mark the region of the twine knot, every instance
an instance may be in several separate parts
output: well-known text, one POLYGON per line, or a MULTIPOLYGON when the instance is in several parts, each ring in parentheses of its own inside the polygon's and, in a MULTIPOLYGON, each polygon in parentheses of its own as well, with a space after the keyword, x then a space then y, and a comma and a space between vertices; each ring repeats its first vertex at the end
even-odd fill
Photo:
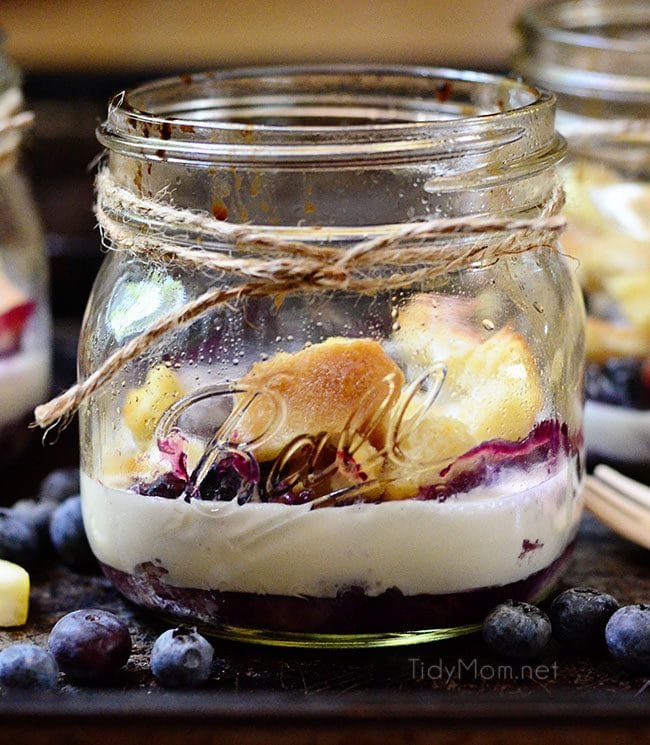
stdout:
POLYGON ((273 297, 291 292, 312 293, 338 291, 369 294, 409 287, 478 263, 519 254, 541 246, 556 249, 556 239, 567 223, 560 213, 565 198, 561 187, 556 187, 536 218, 516 218, 491 215, 433 219, 392 226, 383 226, 380 235, 346 247, 333 246, 324 240, 317 244, 281 239, 273 229, 218 221, 211 214, 179 208, 170 203, 167 189, 156 198, 142 197, 117 184, 106 168, 97 173, 97 200, 95 209, 104 245, 109 250, 126 252, 146 260, 214 273, 225 278, 234 277, 235 283, 226 281, 163 317, 115 351, 90 376, 51 401, 35 408, 36 425, 44 428, 69 419, 83 402, 108 382, 130 361, 140 356, 167 333, 187 325, 210 310, 247 297, 273 297))

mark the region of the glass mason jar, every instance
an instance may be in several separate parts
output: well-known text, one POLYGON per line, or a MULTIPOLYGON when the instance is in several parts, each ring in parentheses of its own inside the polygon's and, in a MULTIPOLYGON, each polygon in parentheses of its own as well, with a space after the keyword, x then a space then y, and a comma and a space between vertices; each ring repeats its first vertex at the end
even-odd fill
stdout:
POLYGON ((647 464, 650 454, 650 4, 645 0, 566 0, 529 9, 518 23, 523 42, 515 62, 515 69, 532 82, 554 91, 558 99, 558 128, 568 140, 571 156, 564 167, 567 196, 566 213, 571 225, 561 240, 567 253, 579 260, 579 278, 587 300, 587 356, 585 432, 588 452, 599 458, 647 464))
MULTIPOLYGON (((506 598, 536 599, 548 592, 570 556, 581 507, 579 496, 583 355, 583 307, 574 272, 552 245, 535 246, 524 253, 487 260, 394 289, 387 288, 387 268, 366 263, 367 291, 300 291, 236 298, 175 329, 127 364, 81 407, 82 508, 90 543, 107 576, 130 600, 169 617, 188 621, 220 636, 266 643, 330 647, 397 644, 441 638, 472 630, 493 605, 506 598)), ((262 226, 265 236, 300 244, 295 263, 312 251, 342 252, 362 239, 381 237, 403 224, 435 217, 538 216, 553 192, 555 166, 565 147, 554 131, 554 97, 502 77, 437 69, 347 66, 330 68, 252 69, 172 78, 117 96, 99 133, 112 183, 127 195, 224 221, 262 226)), ((198 246, 209 256, 255 260, 257 247, 216 240, 184 225, 147 219, 125 199, 98 204, 120 224, 121 237, 103 236, 110 248, 89 302, 80 343, 79 377, 87 378, 113 353, 166 315, 233 279, 214 269, 184 265, 128 251, 131 241, 153 236, 159 247, 198 246)), ((419 245, 446 247, 454 257, 481 238, 443 237, 419 245)))
POLYGON ((47 294, 48 281, 43 239, 37 212, 26 181, 18 166, 18 154, 23 126, 29 121, 28 115, 23 114, 19 75, 3 53, 3 41, 0 36, 0 464, 6 463, 19 453, 28 441, 28 424, 33 420, 33 408, 47 397, 50 383, 51 328, 47 294))

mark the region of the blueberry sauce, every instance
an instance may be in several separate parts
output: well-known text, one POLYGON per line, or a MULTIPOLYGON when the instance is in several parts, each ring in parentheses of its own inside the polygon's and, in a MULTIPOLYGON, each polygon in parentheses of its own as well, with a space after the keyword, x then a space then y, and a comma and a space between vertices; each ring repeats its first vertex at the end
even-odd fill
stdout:
POLYGON ((441 482, 420 488, 418 499, 443 501, 456 494, 469 491, 481 485, 488 486, 498 481, 506 469, 517 468, 529 468, 536 464, 544 462, 548 464, 549 475, 554 469, 554 463, 560 455, 577 452, 581 443, 580 438, 570 438, 566 424, 562 424, 557 420, 544 420, 536 425, 530 434, 522 440, 514 442, 497 439, 485 442, 463 454, 440 472, 441 482))
POLYGON ((480 622, 494 606, 508 599, 532 601, 552 586, 562 573, 572 554, 574 544, 570 544, 560 556, 547 567, 521 580, 500 586, 484 587, 454 593, 405 595, 395 587, 375 596, 366 595, 362 587, 352 586, 341 590, 332 598, 232 592, 175 587, 165 583, 165 569, 152 563, 140 565, 130 574, 102 564, 103 573, 124 596, 141 606, 185 622, 202 623, 216 629, 225 626, 283 632, 312 633, 382 633, 453 627, 480 622))
MULTIPOLYGON (((284 490, 278 483, 273 496, 267 495, 258 487, 264 483, 269 464, 260 464, 252 455, 234 448, 226 448, 198 484, 197 482, 199 467, 189 476, 187 472, 187 459, 183 450, 183 438, 171 439, 159 442, 159 447, 172 466, 171 470, 149 483, 136 483, 130 488, 139 494, 167 498, 177 498, 184 494, 186 500, 229 501, 236 499, 241 503, 249 501, 259 494, 262 500, 291 505, 305 504, 318 496, 318 492, 307 488, 292 490, 288 484, 284 490)), ((496 439, 485 442, 466 452, 432 478, 432 484, 420 487, 415 499, 443 502, 454 495, 496 483, 508 468, 526 469, 543 462, 548 464, 548 474, 552 473, 559 456, 578 453, 582 443, 581 436, 569 437, 567 425, 555 420, 544 420, 536 425, 527 437, 517 442, 496 439)))
POLYGON ((633 358, 612 358, 601 364, 589 364, 586 369, 585 388, 588 399, 612 405, 643 410, 650 409, 650 377, 647 373, 646 364, 641 360, 633 358))

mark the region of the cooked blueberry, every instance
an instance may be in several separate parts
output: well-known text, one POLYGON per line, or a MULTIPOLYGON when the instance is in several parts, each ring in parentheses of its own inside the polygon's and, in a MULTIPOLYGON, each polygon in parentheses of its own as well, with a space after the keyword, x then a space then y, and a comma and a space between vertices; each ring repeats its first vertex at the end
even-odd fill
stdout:
POLYGON ((26 568, 32 568, 37 562, 40 555, 40 543, 36 527, 22 520, 7 509, 0 509, 0 558, 7 560, 26 568))
POLYGON ((70 497, 57 507, 50 520, 49 531, 52 544, 62 562, 73 569, 81 571, 89 569, 95 565, 95 561, 87 539, 83 522, 80 496, 70 497))
POLYGON ((274 496, 273 501, 283 504, 292 505, 298 505, 305 504, 315 498, 314 492, 310 489, 302 489, 296 492, 287 489, 287 491, 278 495, 274 496))
POLYGON ((131 637, 127 626, 116 616, 108 611, 97 609, 86 609, 72 612, 61 618, 51 630, 48 641, 48 648, 54 656, 62 672, 66 673, 73 680, 84 683, 102 683, 111 679, 114 675, 127 661, 131 652, 131 637))
POLYGON ((587 366, 585 384, 587 398, 601 402, 619 406, 643 408, 650 406, 650 395, 643 383, 642 376, 642 362, 634 358, 611 358, 601 365, 593 364, 587 366))
POLYGON ((151 670, 158 683, 166 687, 194 687, 198 686, 207 680, 211 669, 213 654, 213 649, 209 642, 193 628, 177 628, 163 633, 155 642, 151 654, 151 670))
POLYGON ((608 648, 613 657, 626 669, 643 674, 650 674, 650 605, 639 604, 622 607, 613 614, 606 625, 605 635, 608 648))
POLYGON ((538 608, 527 603, 510 600, 499 605, 488 615, 483 624, 483 637, 490 650, 501 655, 518 659, 531 659, 539 656, 544 650, 551 636, 551 624, 546 614, 538 608))
MULTIPOLYGON (((210 501, 231 501, 236 499, 241 503, 249 501, 253 496, 255 488, 260 479, 260 472, 258 463, 250 454, 232 450, 225 452, 211 467, 197 488, 193 489, 191 493, 192 498, 210 501)), ((200 465, 192 475, 190 480, 192 481, 196 478, 200 465)))
POLYGON ((32 644, 24 643, 19 643, 9 646, 0 652, 0 684, 6 688, 17 689, 47 690, 56 687, 58 680, 58 667, 53 655, 48 651, 32 644))
POLYGON ((236 498, 240 490, 242 484, 242 480, 236 470, 222 461, 217 465, 212 467, 200 485, 199 489, 193 493, 193 497, 210 501, 230 501, 236 498))
POLYGON ((171 499, 175 499, 181 496, 187 487, 187 481, 171 472, 162 475, 149 484, 137 484, 133 489, 138 493, 147 496, 153 496, 171 499))
POLYGON ((42 501, 29 499, 25 499, 17 502, 12 506, 11 510, 13 514, 24 522, 31 524, 37 531, 41 540, 49 542, 49 523, 52 515, 58 504, 53 501, 42 501))
POLYGON ((64 468, 53 471, 42 481, 38 497, 38 501, 48 501, 63 502, 66 498, 80 493, 80 476, 78 468, 64 468))
POLYGON ((609 619, 619 607, 617 600, 610 595, 591 588, 579 587, 567 590, 559 594, 552 603, 549 612, 554 637, 561 643, 578 651, 598 651, 605 646, 605 628, 609 619))

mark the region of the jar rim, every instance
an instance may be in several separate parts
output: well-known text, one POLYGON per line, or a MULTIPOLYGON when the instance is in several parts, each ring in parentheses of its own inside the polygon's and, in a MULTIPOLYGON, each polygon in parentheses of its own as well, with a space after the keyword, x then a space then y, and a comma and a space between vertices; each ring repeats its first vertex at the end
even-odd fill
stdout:
POLYGON ((584 31, 584 24, 594 24, 596 28, 605 30, 617 24, 635 22, 650 24, 650 5, 643 0, 576 0, 555 0, 530 7, 520 17, 518 25, 541 36, 570 44, 597 49, 609 49, 635 54, 650 51, 650 35, 623 38, 584 31))
POLYGON ((542 122, 544 148, 553 150, 555 95, 512 78, 488 73, 418 66, 337 64, 296 66, 239 68, 159 79, 118 94, 110 101, 107 119, 96 131, 99 142, 113 152, 148 160, 223 162, 278 159, 284 162, 359 160, 413 160, 427 156, 478 151, 520 138, 533 122, 542 122))
POLYGON ((557 93, 615 101, 646 104, 650 99, 650 4, 645 0, 556 0, 528 8, 518 19, 516 27, 523 40, 523 47, 515 58, 514 67, 528 79, 557 93))

